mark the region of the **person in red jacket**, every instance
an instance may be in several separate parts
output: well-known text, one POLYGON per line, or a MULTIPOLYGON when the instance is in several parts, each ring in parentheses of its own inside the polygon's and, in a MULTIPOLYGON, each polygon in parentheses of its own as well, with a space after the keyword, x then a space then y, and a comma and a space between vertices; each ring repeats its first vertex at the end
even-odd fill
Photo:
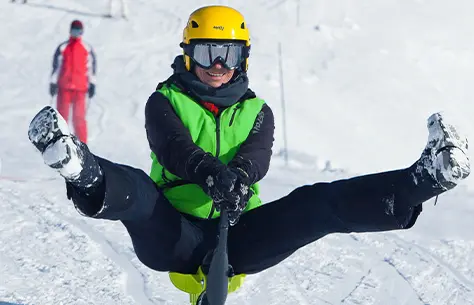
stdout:
POLYGON ((91 99, 95 94, 96 57, 92 47, 81 39, 84 30, 82 22, 78 20, 74 20, 71 24, 70 29, 70 38, 58 46, 55 52, 53 60, 53 67, 50 86, 50 93, 53 98, 57 93, 57 109, 67 122, 69 119, 69 112, 72 106, 73 111, 72 118, 75 133, 81 142, 87 143, 86 106, 86 93, 91 99))

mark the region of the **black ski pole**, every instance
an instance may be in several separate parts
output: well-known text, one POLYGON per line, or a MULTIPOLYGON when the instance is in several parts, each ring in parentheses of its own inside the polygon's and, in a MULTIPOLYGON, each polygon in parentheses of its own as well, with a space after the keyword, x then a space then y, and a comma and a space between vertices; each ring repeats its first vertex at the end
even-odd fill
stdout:
POLYGON ((211 261, 207 278, 207 284, 206 295, 209 305, 224 305, 228 294, 228 274, 229 268, 227 246, 229 223, 227 210, 222 210, 220 217, 218 242, 211 261))

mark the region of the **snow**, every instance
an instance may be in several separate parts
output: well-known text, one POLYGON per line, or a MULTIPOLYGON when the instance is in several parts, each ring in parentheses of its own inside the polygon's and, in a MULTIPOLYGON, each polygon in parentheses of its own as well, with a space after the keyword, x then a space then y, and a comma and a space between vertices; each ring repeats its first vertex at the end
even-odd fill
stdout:
MULTIPOLYGON (((119 223, 89 219, 78 214, 66 197, 64 183, 53 170, 48 169, 27 138, 28 124, 37 111, 51 102, 48 92, 49 75, 53 53, 58 44, 66 39, 69 23, 77 17, 85 23, 85 40, 93 45, 98 57, 97 95, 90 103, 88 118, 90 130, 90 149, 98 155, 148 171, 151 165, 144 127, 144 104, 158 83, 168 77, 173 57, 182 52, 178 46, 188 13, 209 2, 197 0, 177 1, 128 1, 128 20, 102 17, 107 13, 107 1, 33 0, 27 4, 0 2, 0 68, 0 144, 0 304, 187 304, 187 296, 173 288, 166 273, 150 271, 137 260, 126 232, 119 223)), ((474 3, 467 0, 404 0, 257 0, 253 1, 219 0, 242 11, 247 16, 253 43, 250 64, 251 87, 272 106, 276 119, 275 153, 269 174, 262 183, 263 199, 268 201, 281 197, 299 185, 409 166, 418 158, 427 142, 427 119, 434 111, 451 111, 470 139, 474 137, 474 110, 472 85, 474 81, 474 3), (278 61, 278 44, 282 46, 289 163, 284 162, 283 120, 278 61)), ((229 305, 351 304, 446 305, 474 304, 474 257, 472 179, 468 178, 462 185, 440 197, 435 207, 430 200, 415 226, 411 230, 364 234, 330 235, 300 250, 280 265, 257 275, 249 276, 241 290, 229 297, 229 305)))

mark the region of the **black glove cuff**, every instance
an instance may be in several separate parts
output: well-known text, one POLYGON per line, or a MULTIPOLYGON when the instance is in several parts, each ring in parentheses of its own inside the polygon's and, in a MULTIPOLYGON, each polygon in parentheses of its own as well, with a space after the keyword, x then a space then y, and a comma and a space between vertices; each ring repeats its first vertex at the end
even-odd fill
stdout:
POLYGON ((224 170, 226 166, 217 158, 213 156, 209 153, 206 153, 201 150, 196 150, 191 156, 186 163, 186 172, 187 176, 186 179, 190 181, 201 185, 205 184, 205 181, 209 175, 215 176, 218 173, 224 170))
MULTIPOLYGON (((257 182, 255 173, 252 162, 239 156, 238 156, 232 160, 229 164, 229 167, 234 169, 239 170, 243 173, 243 175, 239 175, 243 181, 249 184, 253 184, 257 182)), ((238 170, 236 173, 238 174, 238 170)))
POLYGON ((230 167, 231 171, 235 173, 240 181, 240 183, 245 183, 243 184, 250 185, 251 183, 250 178, 246 171, 243 169, 239 167, 230 167))

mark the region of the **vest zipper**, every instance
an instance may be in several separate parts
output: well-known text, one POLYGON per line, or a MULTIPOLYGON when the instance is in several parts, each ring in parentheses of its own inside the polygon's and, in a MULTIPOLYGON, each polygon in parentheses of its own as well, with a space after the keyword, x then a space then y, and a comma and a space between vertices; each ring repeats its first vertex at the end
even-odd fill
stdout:
MULTIPOLYGON (((216 153, 215 157, 218 158, 220 153, 220 117, 221 113, 219 110, 219 112, 215 118, 216 122, 216 153)), ((215 211, 215 206, 213 202, 212 206, 208 219, 212 219, 212 217, 215 211)))
POLYGON ((220 151, 220 116, 221 114, 220 111, 216 117, 216 158, 219 157, 220 151))
POLYGON ((237 110, 240 109, 241 105, 242 104, 240 104, 236 106, 233 111, 230 122, 229 123, 229 127, 232 126, 237 110))

